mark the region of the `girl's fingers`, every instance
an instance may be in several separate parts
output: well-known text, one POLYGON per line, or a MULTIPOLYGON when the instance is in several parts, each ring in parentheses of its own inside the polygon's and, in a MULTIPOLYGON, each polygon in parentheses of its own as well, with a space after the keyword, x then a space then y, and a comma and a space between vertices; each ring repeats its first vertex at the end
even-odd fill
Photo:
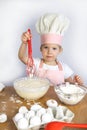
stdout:
POLYGON ((23 33, 21 38, 22 42, 27 43, 27 41, 31 39, 31 35, 28 31, 23 33))
POLYGON ((28 39, 26 40, 30 40, 32 36, 31 35, 28 31, 24 33, 24 36, 28 39))
POLYGON ((27 42, 28 38, 24 35, 23 34, 21 38, 22 42, 27 42))
POLYGON ((83 84, 83 81, 80 76, 76 75, 74 77, 74 81, 78 83, 79 84, 83 84))

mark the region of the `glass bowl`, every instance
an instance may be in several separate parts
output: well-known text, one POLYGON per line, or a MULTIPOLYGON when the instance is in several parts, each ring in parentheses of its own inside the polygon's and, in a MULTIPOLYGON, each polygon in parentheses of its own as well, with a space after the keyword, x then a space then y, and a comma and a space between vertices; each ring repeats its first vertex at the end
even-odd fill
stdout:
POLYGON ((41 78, 33 77, 34 78, 24 77, 19 79, 18 79, 15 81, 14 81, 13 85, 14 83, 14 88, 16 92, 20 97, 31 100, 35 100, 40 98, 44 96, 47 92, 50 86, 50 84, 49 80, 41 78))
POLYGON ((70 105, 74 105, 78 103, 83 99, 87 92, 87 89, 82 86, 80 86, 76 84, 75 84, 63 83, 65 84, 60 84, 54 87, 54 89, 60 101, 66 104, 70 105))

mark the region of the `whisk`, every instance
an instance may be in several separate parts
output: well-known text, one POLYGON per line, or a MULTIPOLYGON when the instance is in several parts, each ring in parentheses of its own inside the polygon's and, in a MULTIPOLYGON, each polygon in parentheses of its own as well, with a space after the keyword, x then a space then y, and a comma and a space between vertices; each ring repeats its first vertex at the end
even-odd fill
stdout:
MULTIPOLYGON (((28 58, 27 69, 26 67, 27 74, 30 78, 34 76, 35 68, 34 59, 33 61, 32 52, 32 47, 31 36, 30 39, 28 41, 28 58)), ((29 28, 28 30, 29 34, 31 34, 31 30, 29 28)))

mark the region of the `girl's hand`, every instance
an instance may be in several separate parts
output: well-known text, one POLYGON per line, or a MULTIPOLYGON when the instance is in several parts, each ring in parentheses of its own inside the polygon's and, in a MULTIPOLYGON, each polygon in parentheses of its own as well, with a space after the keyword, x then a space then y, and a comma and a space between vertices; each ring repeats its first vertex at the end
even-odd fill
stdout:
POLYGON ((73 82, 77 82, 79 85, 83 85, 83 81, 79 75, 75 75, 73 79, 75 81, 73 82))
POLYGON ((32 36, 31 35, 28 30, 27 32, 25 32, 23 33, 21 39, 23 41, 21 42, 25 44, 29 42, 27 41, 30 40, 32 36))

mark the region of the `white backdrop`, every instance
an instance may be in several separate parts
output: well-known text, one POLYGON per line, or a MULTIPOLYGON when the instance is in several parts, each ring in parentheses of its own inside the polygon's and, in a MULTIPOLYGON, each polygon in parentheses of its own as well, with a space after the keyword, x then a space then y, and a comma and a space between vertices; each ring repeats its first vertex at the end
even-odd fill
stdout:
POLYGON ((31 28, 33 36, 33 54, 36 58, 37 57, 41 55, 39 51, 40 42, 39 37, 37 33, 35 28, 35 24, 38 18, 45 13, 61 13, 65 15, 70 19, 71 23, 69 28, 65 35, 64 34, 63 42, 62 42, 64 50, 60 57, 63 61, 69 65, 72 69, 82 77, 86 85, 87 83, 87 55, 87 50, 86 52, 87 46, 87 0, 36 0, 0 0, 0 82, 2 82, 6 85, 12 85, 14 80, 18 78, 26 75, 25 66, 18 58, 18 50, 20 46, 21 42, 21 34, 29 28, 31 28))

